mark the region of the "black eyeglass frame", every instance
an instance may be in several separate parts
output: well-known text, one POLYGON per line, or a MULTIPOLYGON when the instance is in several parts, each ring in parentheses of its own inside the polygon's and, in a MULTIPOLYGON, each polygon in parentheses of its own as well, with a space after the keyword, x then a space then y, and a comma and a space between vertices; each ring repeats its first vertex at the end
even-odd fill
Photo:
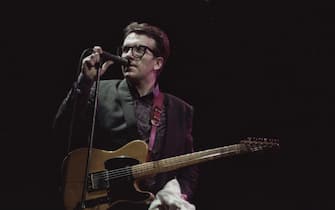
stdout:
POLYGON ((129 51, 130 49, 133 57, 134 56, 136 58, 141 59, 145 54, 147 49, 148 50, 156 57, 157 57, 158 53, 158 52, 144 45, 136 45, 134 46, 123 46, 118 48, 117 50, 117 54, 121 56, 123 52, 124 53, 125 53, 129 51), (142 49, 143 52, 140 54, 136 54, 136 52, 134 52, 134 49, 142 49), (126 48, 128 48, 127 50, 123 50, 126 48))

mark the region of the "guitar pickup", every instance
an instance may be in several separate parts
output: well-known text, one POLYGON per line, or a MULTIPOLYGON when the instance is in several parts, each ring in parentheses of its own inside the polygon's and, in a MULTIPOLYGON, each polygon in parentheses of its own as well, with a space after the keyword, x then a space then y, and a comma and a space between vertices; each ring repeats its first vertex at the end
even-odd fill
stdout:
POLYGON ((100 171, 102 172, 89 173, 88 176, 88 192, 90 192, 100 190, 108 189, 110 186, 109 179, 110 181, 107 171, 100 171))

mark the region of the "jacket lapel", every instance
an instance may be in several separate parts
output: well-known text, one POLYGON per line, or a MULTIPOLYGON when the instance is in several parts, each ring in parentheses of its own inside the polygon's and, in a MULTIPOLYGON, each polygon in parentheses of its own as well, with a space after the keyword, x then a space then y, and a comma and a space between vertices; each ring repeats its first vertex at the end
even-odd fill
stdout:
POLYGON ((117 88, 117 97, 121 104, 123 111, 126 123, 128 128, 133 130, 137 135, 137 125, 135 115, 135 107, 133 97, 130 91, 126 80, 125 79, 120 82, 119 88, 117 88))

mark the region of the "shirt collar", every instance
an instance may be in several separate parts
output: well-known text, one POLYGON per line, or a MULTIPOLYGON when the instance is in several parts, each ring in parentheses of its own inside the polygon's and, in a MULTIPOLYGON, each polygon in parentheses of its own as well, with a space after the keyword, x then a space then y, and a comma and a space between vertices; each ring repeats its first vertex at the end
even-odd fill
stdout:
POLYGON ((158 95, 160 91, 158 83, 156 83, 152 90, 150 92, 143 96, 140 96, 140 95, 137 90, 132 83, 127 80, 127 85, 128 83, 129 90, 131 94, 134 98, 135 99, 144 99, 153 100, 153 97, 158 95))

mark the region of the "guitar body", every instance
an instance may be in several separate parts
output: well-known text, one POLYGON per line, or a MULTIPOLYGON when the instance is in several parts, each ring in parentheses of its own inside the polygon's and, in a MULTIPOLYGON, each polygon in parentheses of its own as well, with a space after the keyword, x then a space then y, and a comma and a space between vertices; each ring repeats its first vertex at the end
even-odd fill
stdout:
POLYGON ((141 163, 146 161, 148 149, 146 143, 140 140, 135 140, 115 151, 109 151, 96 149, 92 148, 91 152, 88 171, 88 183, 85 187, 86 165, 88 152, 88 148, 83 148, 72 151, 64 160, 63 164, 64 172, 64 205, 66 210, 81 209, 98 209, 100 210, 113 209, 123 203, 139 203, 141 204, 148 203, 153 199, 153 195, 149 192, 141 191, 138 186, 137 181, 132 176, 131 167, 126 167, 141 163), (106 171, 115 171, 115 174, 103 173, 106 171), (91 174, 96 174, 93 180, 91 174), (117 178, 110 179, 110 177, 115 177, 117 178), (127 177, 123 175, 127 173, 127 177))

